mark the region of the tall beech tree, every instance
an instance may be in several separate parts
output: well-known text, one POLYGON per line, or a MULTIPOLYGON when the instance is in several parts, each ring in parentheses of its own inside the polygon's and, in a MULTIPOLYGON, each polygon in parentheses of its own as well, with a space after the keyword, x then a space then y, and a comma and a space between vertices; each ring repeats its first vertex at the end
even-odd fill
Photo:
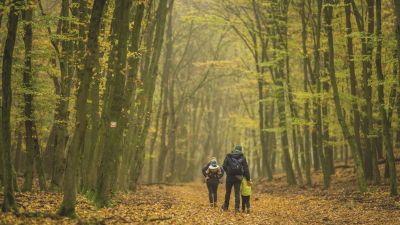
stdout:
MULTIPOLYGON (((303 70, 304 75, 303 82, 303 89, 305 92, 309 92, 308 82, 309 80, 309 71, 308 67, 309 63, 309 58, 307 48, 307 41, 308 35, 307 28, 306 5, 305 0, 302 0, 300 4, 300 12, 302 27, 302 36, 303 70)), ((311 150, 310 136, 309 127, 307 124, 304 126, 304 130, 305 154, 304 152, 305 165, 304 165, 306 177, 306 183, 309 187, 312 185, 311 170, 311 155, 310 148, 311 150)), ((306 100, 304 104, 304 118, 306 123, 310 121, 309 112, 310 114, 309 107, 309 100, 306 100)))
POLYGON ((57 213, 62 216, 75 217, 75 211, 77 187, 77 181, 78 155, 83 143, 83 139, 85 135, 87 121, 86 114, 87 102, 89 91, 89 87, 93 76, 94 68, 99 49, 98 37, 99 37, 100 26, 105 6, 107 1, 105 0, 95 0, 93 4, 88 32, 88 37, 86 43, 87 52, 84 59, 82 60, 82 64, 78 71, 80 82, 77 94, 76 110, 77 109, 74 131, 71 142, 67 150, 67 160, 66 171, 64 179, 64 194, 63 201, 57 213))
POLYGON ((56 108, 54 130, 55 134, 54 141, 53 160, 51 185, 51 189, 56 190, 61 188, 63 176, 65 168, 65 150, 68 138, 69 105, 70 99, 72 80, 73 75, 71 57, 72 59, 73 48, 72 41, 67 37, 70 33, 70 23, 68 19, 70 15, 69 11, 70 5, 69 0, 63 0, 61 4, 61 10, 60 14, 61 18, 59 22, 60 28, 59 27, 60 35, 66 36, 60 42, 62 48, 57 48, 60 72, 60 78, 59 82, 60 86, 60 93, 56 108))
POLYGON ((397 184, 397 178, 395 162, 395 157, 393 151, 393 142, 391 130, 391 126, 385 106, 384 85, 384 81, 385 79, 383 74, 382 63, 382 24, 381 5, 381 1, 377 0, 376 3, 376 27, 377 45, 375 61, 377 70, 376 73, 379 82, 378 87, 378 97, 379 111, 381 116, 382 124, 382 131, 384 139, 384 145, 386 152, 387 159, 389 167, 390 181, 390 191, 391 195, 398 195, 397 184))
POLYGON ((25 177, 23 189, 25 191, 32 191, 34 166, 36 164, 36 170, 39 177, 40 190, 46 190, 46 182, 41 155, 37 129, 33 106, 33 96, 35 91, 33 87, 32 52, 32 29, 33 5, 31 1, 28 1, 22 14, 24 23, 24 34, 25 60, 25 66, 23 74, 23 83, 25 92, 24 95, 25 104, 24 108, 25 126, 25 139, 27 154, 25 177))
POLYGON ((11 80, 13 72, 12 70, 13 64, 13 57, 18 25, 21 9, 25 2, 21 0, 13 0, 11 3, 10 10, 8 16, 7 30, 8 30, 3 52, 2 77, 2 106, 1 110, 2 138, 2 145, 3 173, 4 197, 2 207, 2 211, 5 212, 13 211, 17 212, 18 210, 14 195, 13 178, 13 169, 11 157, 11 126, 10 122, 11 116, 12 95, 11 80))
POLYGON ((111 185, 111 177, 116 173, 114 164, 117 162, 117 158, 120 154, 118 146, 120 142, 121 133, 119 133, 117 127, 120 120, 123 103, 124 88, 127 71, 126 65, 127 57, 127 50, 129 14, 131 5, 131 1, 127 0, 121 0, 116 3, 113 15, 113 19, 111 27, 112 30, 110 38, 111 42, 111 50, 108 63, 108 67, 107 84, 109 81, 111 89, 108 96, 106 96, 104 110, 102 113, 102 120, 104 131, 100 132, 103 136, 99 138, 104 139, 103 146, 100 146, 100 150, 102 155, 100 165, 99 172, 97 177, 96 200, 95 199, 97 206, 104 206, 108 204, 111 185))
POLYGON ((330 80, 332 88, 336 111, 337 117, 341 127, 343 134, 347 141, 350 147, 353 157, 355 165, 356 175, 358 182, 359 188, 361 192, 365 192, 367 190, 361 155, 360 154, 357 148, 359 147, 356 143, 354 135, 350 131, 343 114, 342 108, 342 104, 340 99, 335 70, 334 51, 332 20, 333 14, 334 0, 325 0, 324 2, 325 6, 324 11, 324 17, 326 25, 326 29, 328 41, 329 59, 329 70, 330 80))

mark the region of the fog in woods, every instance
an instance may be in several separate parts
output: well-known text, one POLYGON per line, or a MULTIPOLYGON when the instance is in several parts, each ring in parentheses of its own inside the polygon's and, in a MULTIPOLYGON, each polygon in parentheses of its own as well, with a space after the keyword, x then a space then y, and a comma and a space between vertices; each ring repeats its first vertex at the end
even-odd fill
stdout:
POLYGON ((246 163, 244 174, 252 187, 252 213, 245 217, 246 224, 309 224, 328 223, 395 224, 400 222, 394 215, 400 211, 398 195, 400 148, 400 0, 99 0, 0 0, 1 138, 0 182, 3 192, 0 222, 5 224, 38 223, 128 224, 134 223, 206 224, 210 215, 215 223, 244 223, 240 216, 219 210, 233 173, 226 160, 239 149, 246 163), (227 171, 218 174, 219 200, 211 203, 215 210, 210 209, 207 196, 208 174, 201 169, 215 166, 227 171))

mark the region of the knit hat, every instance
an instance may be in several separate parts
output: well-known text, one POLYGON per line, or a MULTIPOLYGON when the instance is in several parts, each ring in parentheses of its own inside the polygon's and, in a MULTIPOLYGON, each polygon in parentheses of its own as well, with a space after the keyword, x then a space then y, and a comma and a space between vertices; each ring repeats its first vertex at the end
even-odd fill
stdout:
POLYGON ((236 144, 233 151, 232 152, 232 153, 237 154, 241 154, 243 149, 241 145, 240 144, 236 144))
POLYGON ((210 163, 215 162, 217 165, 217 161, 216 157, 212 157, 211 156, 210 163))
POLYGON ((219 168, 218 163, 217 165, 216 159, 215 161, 211 161, 210 165, 209 166, 210 171, 211 170, 215 170, 219 168))

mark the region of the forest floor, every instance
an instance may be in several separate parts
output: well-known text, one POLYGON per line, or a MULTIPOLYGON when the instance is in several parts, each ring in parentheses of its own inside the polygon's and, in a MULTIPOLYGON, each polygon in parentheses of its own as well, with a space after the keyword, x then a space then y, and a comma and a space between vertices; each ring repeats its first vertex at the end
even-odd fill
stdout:
POLYGON ((21 213, 17 215, 9 213, 0 213, 0 224, 400 224, 400 197, 389 197, 388 186, 384 181, 381 185, 369 187, 369 193, 361 194, 357 192, 356 185, 351 168, 338 169, 333 177, 332 187, 328 190, 323 190, 321 186, 321 175, 317 173, 314 177, 315 185, 311 188, 298 186, 290 187, 286 185, 284 176, 277 176, 272 183, 261 179, 255 182, 253 195, 251 197, 252 210, 250 214, 234 213, 232 206, 233 200, 231 198, 231 206, 228 212, 224 212, 220 209, 225 191, 224 185, 219 186, 219 200, 217 209, 209 207, 205 183, 197 183, 170 185, 142 185, 136 193, 120 194, 116 196, 112 207, 97 210, 84 196, 79 196, 77 207, 78 219, 57 218, 54 214, 62 198, 62 194, 37 192, 27 193, 16 193, 17 199, 21 213))

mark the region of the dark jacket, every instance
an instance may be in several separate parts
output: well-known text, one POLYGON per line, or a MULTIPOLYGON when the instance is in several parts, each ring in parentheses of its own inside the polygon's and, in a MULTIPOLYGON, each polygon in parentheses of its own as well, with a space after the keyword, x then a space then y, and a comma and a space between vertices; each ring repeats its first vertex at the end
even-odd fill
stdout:
POLYGON ((246 177, 247 180, 250 180, 250 175, 249 171, 248 164, 244 155, 242 154, 244 153, 230 153, 226 155, 223 165, 223 169, 226 171, 227 175, 227 180, 236 180, 235 177, 235 175, 229 173, 228 166, 230 165, 228 164, 230 159, 228 158, 234 158, 240 161, 243 167, 243 176, 246 177))
POLYGON ((207 171, 211 163, 207 163, 207 165, 205 165, 202 169, 202 173, 204 177, 209 177, 208 182, 219 182, 219 178, 220 180, 224 175, 224 170, 221 166, 220 169, 220 173, 216 174, 213 174, 207 173, 207 171))

